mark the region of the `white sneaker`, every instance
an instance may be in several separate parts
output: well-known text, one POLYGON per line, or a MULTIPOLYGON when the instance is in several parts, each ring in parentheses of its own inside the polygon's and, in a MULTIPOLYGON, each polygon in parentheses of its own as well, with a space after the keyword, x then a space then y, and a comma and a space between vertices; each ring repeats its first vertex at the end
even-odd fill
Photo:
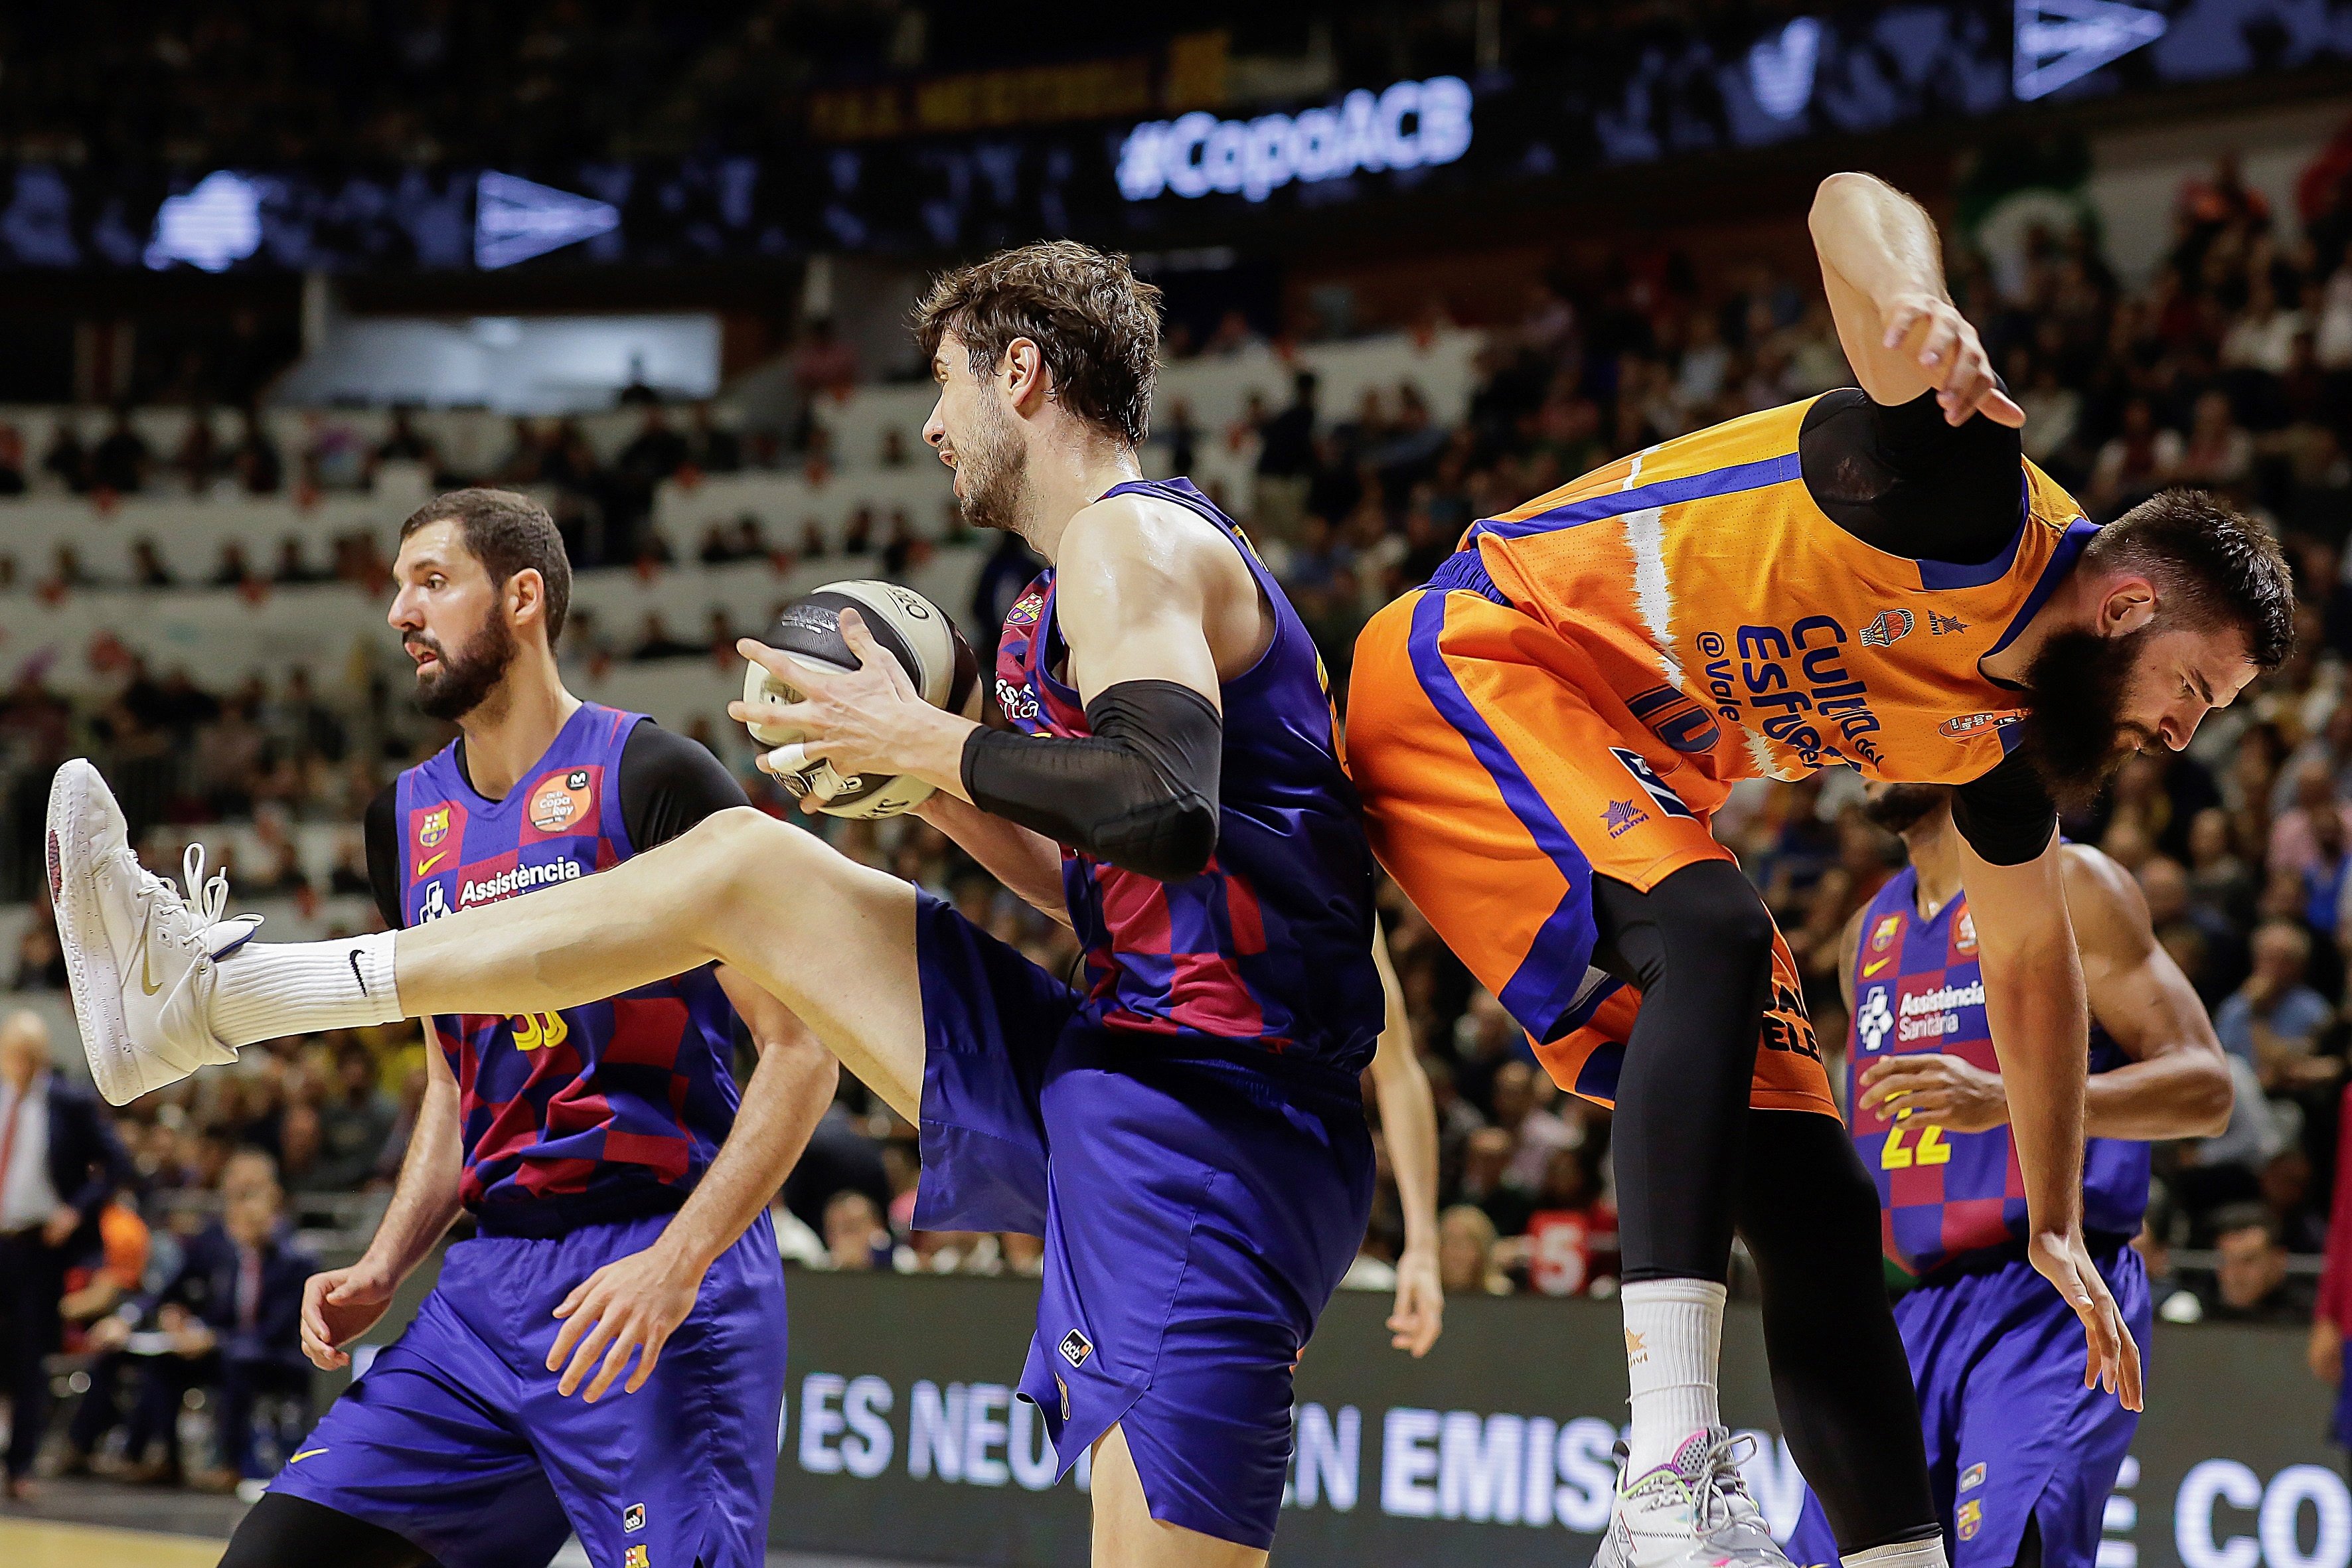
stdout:
POLYGON ((1740 1440, 1719 1426, 1696 1432, 1684 1443, 1671 1461, 1629 1479, 1622 1470, 1625 1450, 1620 1446, 1621 1474, 1608 1530, 1592 1568, 1792 1568, 1790 1561, 1775 1542, 1761 1511, 1748 1490, 1738 1467, 1740 1440))
POLYGON ((51 788, 46 848, 48 881, 85 1053, 100 1095, 116 1106, 188 1076, 202 1066, 235 1061, 236 1052, 215 1038, 206 1020, 216 961, 249 939, 262 917, 222 918, 229 891, 224 874, 205 881, 203 847, 191 844, 183 861, 187 894, 142 867, 127 843, 127 825, 107 785, 90 762, 78 758, 62 764, 51 788))

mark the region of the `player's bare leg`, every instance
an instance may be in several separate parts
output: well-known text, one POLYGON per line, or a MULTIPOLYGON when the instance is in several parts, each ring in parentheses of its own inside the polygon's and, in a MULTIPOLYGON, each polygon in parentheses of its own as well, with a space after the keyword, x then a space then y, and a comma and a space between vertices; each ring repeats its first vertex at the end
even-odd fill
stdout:
POLYGON ((788 1005, 859 1078, 911 1121, 919 1111, 924 1058, 923 1019, 915 947, 916 893, 908 883, 853 861, 798 827, 744 807, 715 816, 676 840, 596 875, 499 904, 487 919, 460 914, 403 931, 395 942, 396 979, 402 1007, 414 1016, 464 1012, 520 1014, 574 1005, 717 960, 737 968, 788 1005))
POLYGON ((868 1086, 911 1120, 919 1109, 925 1040, 914 938, 916 897, 908 884, 851 861, 806 832, 744 807, 712 816, 679 838, 603 872, 381 935, 282 946, 252 942, 252 917, 225 918, 226 885, 179 890, 137 866, 118 806, 95 769, 78 760, 61 768, 51 801, 50 874, 86 1047, 105 1094, 118 1104, 264 1038, 438 1014, 528 1014, 584 1004, 718 960, 734 966, 789 1005, 868 1086))
POLYGON ((1114 1424, 1092 1449, 1091 1493, 1093 1505, 1092 1568, 1263 1568, 1269 1553, 1154 1519, 1122 1429, 1114 1424))

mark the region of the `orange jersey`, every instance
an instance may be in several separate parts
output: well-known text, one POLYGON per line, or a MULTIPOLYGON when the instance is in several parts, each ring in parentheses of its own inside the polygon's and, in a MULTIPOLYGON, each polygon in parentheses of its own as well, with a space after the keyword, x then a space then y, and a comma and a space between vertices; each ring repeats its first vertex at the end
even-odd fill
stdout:
MULTIPOLYGON (((1978 662, 2008 644, 2063 578, 2094 530, 2071 498, 2029 462, 2022 467, 2020 529, 2003 553, 1980 566, 1957 566, 1888 554, 1854 537, 1815 505, 1801 477, 1797 442, 1811 400, 1739 418, 1658 445, 1471 529, 1465 539, 1496 596, 1556 630, 1643 726, 1676 753, 1673 779, 1696 810, 1711 810, 1730 782, 1757 775, 1790 779, 1843 762, 1878 780, 1956 784, 1982 776, 2004 756, 2020 695, 1984 678, 1978 662)), ((1465 557, 1456 557, 1431 585, 1480 589, 1465 557)))

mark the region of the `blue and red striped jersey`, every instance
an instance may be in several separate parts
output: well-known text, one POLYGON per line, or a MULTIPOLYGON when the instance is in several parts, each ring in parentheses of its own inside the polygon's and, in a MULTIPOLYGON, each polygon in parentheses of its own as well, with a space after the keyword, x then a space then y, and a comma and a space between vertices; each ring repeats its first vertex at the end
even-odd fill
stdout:
MULTIPOLYGON (((462 1198, 488 1227, 538 1236, 677 1206, 707 1168, 730 1126, 740 1098, 730 1069, 734 1013, 709 966, 604 1000, 541 1016, 438 1016, 431 1021, 458 1085, 465 1156, 462 1198)), ((644 716, 583 702, 514 790, 497 802, 477 794, 462 770, 457 743, 401 774, 395 789, 403 924, 409 926, 599 872, 635 854, 622 808, 622 752, 644 716)))
MULTIPOLYGON (((1340 753, 1326 673, 1307 629, 1238 527, 1186 479, 1123 482, 1105 494, 1138 493, 1182 506, 1213 524, 1239 547, 1276 618, 1273 640, 1255 666, 1221 687, 1223 731, 1219 839, 1214 858, 1200 876, 1168 883, 1065 847, 1064 890, 1087 966, 1081 1018, 1115 1034, 1261 1064, 1268 1053, 1350 1093, 1376 1043, 1383 1014, 1381 988, 1370 957, 1373 862, 1340 753)), ((1033 736, 1083 737, 1092 733, 1077 691, 1056 672, 1065 652, 1054 618, 1054 572, 1046 570, 1009 611, 998 653, 998 700, 1012 723, 1033 736)))
MULTIPOLYGON (((1895 1119, 1861 1104, 1860 1073, 1885 1055, 1942 1053, 1959 1057, 1986 1070, 1999 1072, 1986 1014, 1975 927, 1961 895, 1928 919, 1917 911, 1916 870, 1907 868, 1886 882, 1864 910, 1853 977, 1855 1000, 1846 1076, 1850 1130, 1879 1190, 1885 1255, 1909 1274, 1925 1275, 1964 1253, 2027 1240, 2027 1204, 2009 1127, 1962 1134, 1914 1123, 1898 1107, 1895 1119)), ((2151 1156, 2144 1142, 2096 1138, 2086 1141, 2084 1172, 2085 1230, 2124 1236, 2137 1232, 2147 1202, 2151 1156)), ((2089 1037, 2089 1072, 2109 1071, 2129 1059, 2095 1020, 2089 1037)))

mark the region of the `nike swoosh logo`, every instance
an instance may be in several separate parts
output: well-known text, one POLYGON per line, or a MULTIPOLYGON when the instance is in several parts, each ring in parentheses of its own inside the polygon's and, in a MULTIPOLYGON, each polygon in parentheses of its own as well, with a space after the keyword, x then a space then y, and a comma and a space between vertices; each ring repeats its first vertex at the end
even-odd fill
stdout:
POLYGON ((1890 956, 1867 964, 1864 967, 1863 973, 1865 978, 1874 976, 1895 960, 1890 956))
POLYGON ((139 934, 138 944, 141 971, 141 983, 143 994, 152 997, 161 990, 161 984, 152 978, 150 948, 152 927, 142 924, 139 934))
POLYGON ((299 1462, 302 1459, 330 1451, 328 1447, 323 1447, 298 1452, 291 1456, 288 1462, 289 1464, 299 1462))
POLYGON ((428 859, 416 864, 413 875, 421 877, 429 872, 449 855, 450 851, 445 849, 428 859))
POLYGON ((361 967, 359 950, 354 949, 347 951, 347 956, 352 972, 363 996, 372 994, 367 985, 361 967))

